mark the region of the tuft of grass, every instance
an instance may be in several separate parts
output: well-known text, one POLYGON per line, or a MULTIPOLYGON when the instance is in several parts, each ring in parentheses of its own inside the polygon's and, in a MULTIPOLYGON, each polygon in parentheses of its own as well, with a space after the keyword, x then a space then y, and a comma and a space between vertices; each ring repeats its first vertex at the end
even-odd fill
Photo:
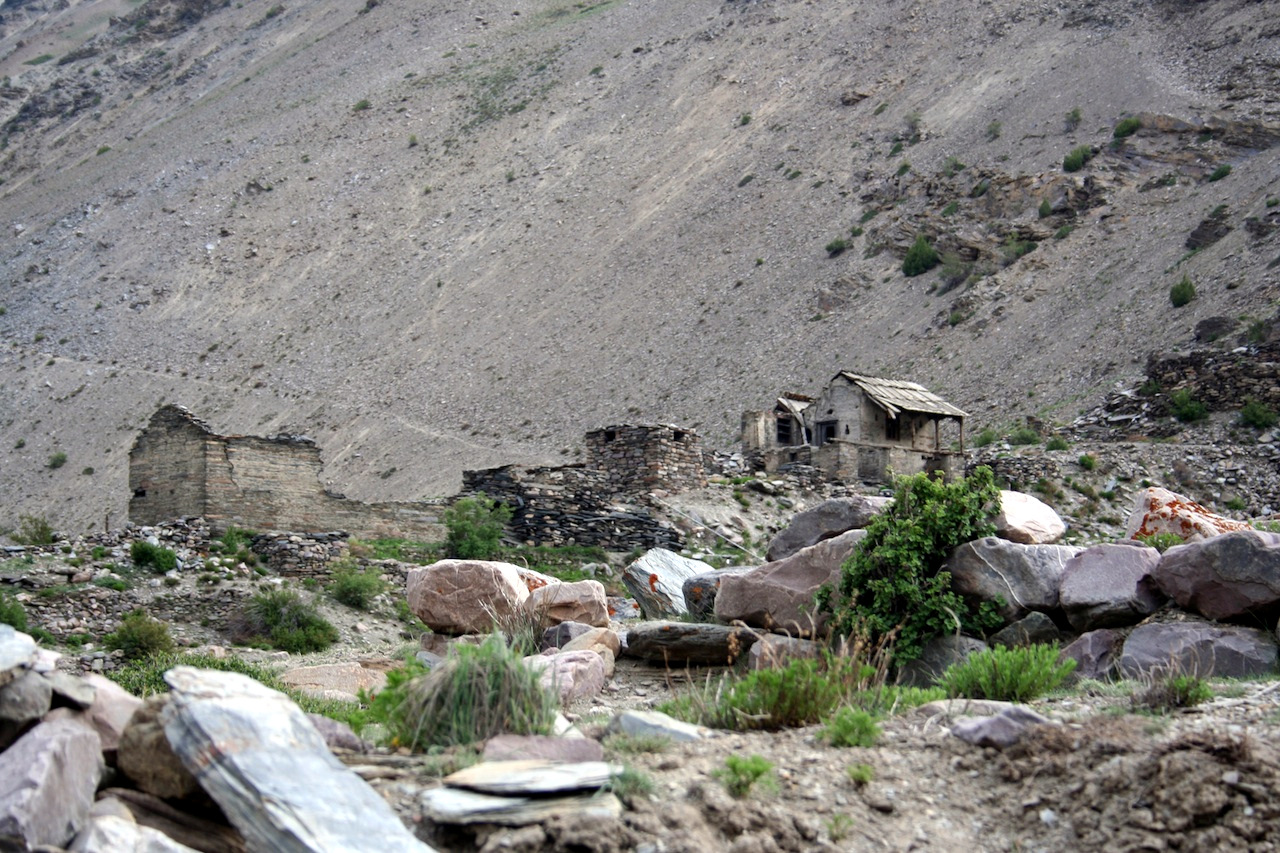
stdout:
POLYGON ((388 714, 389 726, 400 744, 417 749, 475 743, 501 733, 546 734, 550 732, 557 709, 557 697, 541 685, 539 675, 524 664, 521 657, 495 635, 479 646, 457 646, 453 655, 424 675, 403 683, 403 699, 388 714))
POLYGON ((1187 275, 1184 275, 1179 282, 1171 286, 1169 293, 1170 303, 1176 308, 1182 307, 1190 303, 1196 296, 1196 288, 1187 275))
POLYGON ((1063 225, 1054 233, 1053 238, 1056 240, 1060 240, 1064 239, 1071 234, 1074 229, 1074 227, 1070 225, 1063 225))
POLYGON ((28 620, 23 604, 5 592, 0 592, 0 624, 6 624, 21 632, 28 632, 28 620))
POLYGON ((164 574, 177 567, 177 554, 170 549, 156 545, 144 540, 137 540, 131 544, 130 552, 133 563, 139 567, 150 567, 158 574, 164 574))
POLYGON ((1051 451, 1063 451, 1068 450, 1070 446, 1066 439, 1060 436, 1052 436, 1045 444, 1045 449, 1051 451))
POLYGON ((1068 111, 1064 118, 1064 130, 1069 133, 1075 130, 1079 125, 1082 119, 1081 109, 1077 106, 1068 111))
POLYGON ((912 277, 922 274, 932 269, 941 262, 940 255, 928 241, 923 234, 918 234, 913 244, 908 251, 902 265, 902 270, 905 276, 912 277))
POLYGON ((1232 171, 1232 166, 1229 164, 1219 164, 1208 177, 1208 182, 1216 182, 1228 176, 1232 171))
POLYGON ((1070 658, 1060 661, 1058 646, 1050 644, 1034 644, 1026 647, 996 647, 972 655, 962 662, 952 665, 939 677, 938 682, 952 697, 1020 702, 1032 700, 1060 686, 1076 667, 1076 661, 1070 658))
POLYGON ((1162 553, 1171 547, 1184 544, 1185 540, 1176 533, 1168 532, 1160 532, 1151 534, 1138 536, 1137 540, 1148 546, 1153 548, 1162 553))
POLYGON ((1141 127, 1141 121, 1136 117, 1126 117, 1116 124, 1113 130, 1113 138, 1117 140, 1123 139, 1136 133, 1141 127))
POLYGON ((1008 435, 1007 440, 1011 445, 1018 446, 1024 446, 1036 444, 1040 443, 1040 435, 1035 429, 1029 426, 1023 426, 1015 429, 1008 435))
POLYGON ((874 779, 875 775, 874 767, 865 763, 857 763, 847 767, 846 772, 851 782, 859 786, 866 785, 874 779))
POLYGON ((1160 678, 1131 700, 1132 707, 1136 710, 1143 710, 1159 713, 1167 713, 1180 709, 1193 707, 1214 698, 1214 693, 1207 683, 1197 676, 1177 672, 1160 678))
POLYGON ((66 464, 68 457, 66 453, 62 451, 55 451, 47 460, 47 467, 55 470, 62 467, 66 464))
POLYGON ((624 765, 621 770, 610 777, 608 789, 629 806, 637 800, 645 800, 652 799, 656 791, 656 786, 652 778, 646 774, 629 766, 624 765))
POLYGON ((998 433, 991 427, 987 427, 982 430, 974 437, 973 442, 974 447, 980 448, 988 446, 994 443, 999 437, 998 433))
POLYGON ((632 735, 620 733, 607 736, 601 743, 609 755, 627 755, 663 753, 673 744, 671 738, 661 735, 632 735))
POLYGON ((1280 419, 1275 411, 1261 402, 1253 398, 1247 398, 1239 414, 1239 422, 1243 426, 1259 429, 1269 429, 1275 426, 1280 419))
POLYGON ((358 568, 353 561, 348 560, 338 563, 332 575, 326 590, 336 601, 359 610, 368 610, 373 599, 388 589, 388 584, 380 578, 378 571, 358 568))
POLYGON ((239 643, 265 643, 275 648, 292 653, 302 653, 325 650, 340 638, 337 629, 319 614, 313 605, 304 601, 294 590, 274 589, 261 592, 251 598, 228 621, 233 639, 239 643))
POLYGON ((1077 461, 1078 465, 1085 471, 1091 471, 1095 470, 1097 462, 1096 456, 1089 454, 1082 454, 1077 461))
POLYGON ((369 110, 372 106, 370 101, 367 99, 361 99, 352 106, 352 112, 359 112, 369 110))
POLYGON ((160 654, 172 652, 175 646, 167 625, 151 618, 141 609, 136 609, 126 614, 117 630, 103 637, 104 644, 109 648, 122 651, 126 660, 137 660, 160 654))
POLYGON ((868 748, 874 746, 879 738, 881 731, 873 716, 867 710, 845 706, 824 720, 824 727, 820 736, 834 747, 861 747, 868 748))
POLYGON ((829 256, 833 258, 844 252, 848 247, 848 242, 843 238, 835 238, 824 247, 824 250, 828 252, 829 256))
POLYGON ((739 799, 746 797, 758 783, 763 787, 769 787, 769 776, 775 767, 771 762, 757 754, 747 756, 731 755, 726 758, 724 768, 714 772, 713 776, 721 782, 732 797, 739 799))
POLYGON ((1066 172, 1076 172, 1081 170, 1093 158, 1093 152, 1091 146, 1083 145, 1075 148, 1064 157, 1063 164, 1063 170, 1066 172))
POLYGON ((997 120, 993 120, 988 125, 986 131, 986 137, 987 141, 994 141, 1000 137, 1002 133, 1002 123, 997 120))
POLYGON ((11 538, 20 545, 33 546, 52 544, 55 540, 55 532, 49 522, 42 516, 24 515, 20 517, 17 531, 10 534, 11 538))
POLYGON ((1185 423, 1190 423, 1206 419, 1208 415, 1208 409, 1206 405, 1194 398, 1190 389, 1182 387, 1169 395, 1169 403, 1171 412, 1178 421, 1185 423))

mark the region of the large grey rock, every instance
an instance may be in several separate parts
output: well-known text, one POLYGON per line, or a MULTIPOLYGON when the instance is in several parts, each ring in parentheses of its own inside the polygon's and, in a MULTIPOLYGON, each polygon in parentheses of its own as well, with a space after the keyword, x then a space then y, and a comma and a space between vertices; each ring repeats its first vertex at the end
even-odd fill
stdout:
POLYGON ((754 670, 784 668, 795 659, 811 659, 819 657, 828 647, 825 643, 776 634, 766 633, 751 645, 748 655, 750 669, 754 670))
POLYGON ((169 694, 150 695, 135 713, 119 738, 117 750, 117 768, 142 791, 164 799, 179 799, 191 796, 199 790, 199 785, 194 776, 174 752, 165 733, 160 717, 161 711, 170 699, 169 694))
POLYGON ((1061 605, 1072 627, 1081 632, 1135 624, 1158 609, 1165 600, 1154 579, 1153 572, 1161 558, 1158 550, 1132 542, 1102 544, 1087 548, 1070 559, 1063 571, 1059 593, 1061 605))
POLYGON ((740 575, 753 570, 756 567, 732 567, 698 574, 685 580, 682 586, 682 591, 686 608, 689 615, 696 619, 709 621, 714 618, 715 601, 721 582, 727 577, 740 575))
POLYGON ((675 719, 661 712, 631 709, 621 711, 610 720, 606 727, 607 734, 615 735, 621 734, 636 737, 659 737, 668 738, 675 742, 689 742, 703 739, 712 735, 710 729, 675 719))
POLYGON ((801 512, 794 516, 788 525, 770 543, 766 556, 771 563, 781 560, 794 554, 805 548, 848 531, 862 528, 890 502, 891 498, 874 496, 855 496, 827 500, 815 507, 801 512))
POLYGON ((1183 673, 1204 677, 1212 676, 1247 678, 1275 673, 1277 661, 1277 644, 1272 635, 1259 629, 1194 620, 1145 624, 1135 628, 1124 643, 1119 663, 1121 675, 1130 678, 1153 674, 1174 674, 1183 673))
POLYGON ((547 628, 543 631, 540 648, 546 650, 563 647, 577 637, 595 629, 590 625, 572 621, 566 621, 547 628))
POLYGON ((21 725, 41 717, 50 709, 52 698, 52 683, 43 676, 31 670, 22 670, 16 677, 0 688, 0 721, 21 725))
POLYGON ((608 625, 610 620, 604 585, 595 580, 583 580, 570 583, 553 583, 533 590, 524 604, 525 611, 537 618, 540 625, 546 627, 565 622, 577 622, 599 627, 608 625))
POLYGON ((1111 629, 1100 629, 1083 634, 1061 651, 1061 658, 1073 658, 1078 663, 1072 674, 1073 679, 1108 680, 1115 674, 1124 636, 1121 632, 1111 629))
POLYGON ((1074 547, 1053 545, 1024 545, 996 537, 987 537, 959 545, 943 568, 951 573, 952 587, 970 601, 995 603, 999 614, 1007 623, 1017 621, 1032 611, 1047 611, 1058 607, 1060 579, 1066 562, 1080 550, 1074 547))
POLYGON ((407 574, 406 591, 409 606, 413 613, 434 631, 446 634, 486 633, 515 616, 530 594, 519 567, 507 563, 471 560, 444 560, 433 564, 414 568, 407 574))
POLYGON ((1038 611, 1033 611, 1021 619, 1008 625, 988 638, 990 646, 1025 647, 1037 644, 1058 644, 1062 638, 1061 632, 1049 616, 1038 611))
POLYGON ((627 566, 622 573, 623 583, 635 598, 645 618, 654 619, 681 615, 686 612, 683 591, 684 581, 698 574, 713 571, 713 567, 704 562, 685 558, 665 549, 653 548, 627 566))
POLYGON ((94 794, 105 768, 98 736, 92 729, 75 720, 60 719, 37 724, 0 755, 0 848, 9 849, 3 842, 11 840, 19 850, 38 845, 67 846, 86 821, 94 794))
POLYGON ((361 690, 374 694, 382 690, 387 684, 386 671, 376 667, 367 667, 358 662, 323 664, 288 668, 279 674, 282 683, 312 697, 355 702, 361 690))
POLYGON ((1033 496, 1014 491, 1002 490, 1000 494, 1000 507, 995 520, 997 536, 1021 544, 1035 545, 1056 543, 1066 531, 1066 525, 1054 509, 1033 496))
POLYGON ((443 824, 491 824, 503 826, 522 826, 550 821, 557 818, 579 820, 585 823, 600 823, 604 825, 622 815, 622 803, 611 793, 602 794, 598 792, 548 797, 501 796, 449 787, 441 787, 423 792, 420 802, 425 816, 433 822, 443 824))
POLYGON ((19 668, 27 668, 35 658, 37 647, 33 637, 18 631, 8 624, 0 623, 0 686, 15 677, 19 668))
POLYGON ((642 623, 629 627, 626 637, 626 652, 628 656, 656 662, 675 664, 702 664, 725 665, 739 659, 756 639, 755 631, 715 624, 661 621, 642 623))
POLYGON ((117 815, 95 815, 90 820, 87 827, 79 833, 69 849, 70 853, 196 853, 194 849, 176 842, 160 831, 138 824, 130 818, 117 815))
POLYGON ((48 681, 53 692, 52 703, 54 707, 67 707, 77 711, 88 710, 95 702, 97 690, 93 683, 85 679, 60 670, 53 670, 42 674, 48 681))
POLYGON ((925 687, 931 686, 952 664, 961 663, 972 654, 986 650, 989 646, 980 640, 959 635, 952 634, 932 639, 924 647, 920 656, 901 667, 898 676, 898 682, 906 686, 925 687))
POLYGON ((1227 533, 1170 549, 1161 556, 1153 572, 1155 581, 1161 590, 1168 595, 1182 608, 1216 620, 1230 619, 1247 615, 1271 619, 1280 608, 1280 535, 1252 530, 1227 533))
POLYGON ((1216 514, 1185 496, 1159 487, 1149 487, 1138 494, 1126 526, 1126 538, 1134 539, 1161 533, 1172 533, 1189 542, 1210 538, 1235 530, 1247 529, 1249 525, 1216 514))
POLYGON ((310 721, 287 697, 237 673, 204 671, 182 666, 165 673, 173 696, 160 715, 172 748, 247 841, 251 850, 309 853, 313 851, 430 851, 430 847, 415 839, 378 794, 334 757, 310 721))
POLYGON ((993 716, 971 718, 957 722, 951 727, 951 733, 959 739, 976 746, 1004 749, 1014 745, 1033 727, 1050 723, 1049 719, 1024 706, 1016 705, 993 716))
POLYGON ((816 636, 825 632, 827 615, 817 612, 814 603, 815 593, 823 584, 838 584, 841 566, 865 534, 864 530, 851 530, 802 550, 782 560, 770 563, 743 574, 723 579, 715 603, 716 619, 726 623, 738 620, 755 627, 786 632, 798 636, 816 636))

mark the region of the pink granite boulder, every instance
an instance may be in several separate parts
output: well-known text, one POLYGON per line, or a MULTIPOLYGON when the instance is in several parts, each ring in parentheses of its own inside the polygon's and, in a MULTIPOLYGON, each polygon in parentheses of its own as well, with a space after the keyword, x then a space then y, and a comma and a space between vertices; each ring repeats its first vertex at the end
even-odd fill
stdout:
POLYGON ((451 559, 412 569, 408 574, 406 584, 408 603, 413 613, 434 631, 447 634, 485 633, 516 614, 530 594, 517 566, 500 562, 451 559))

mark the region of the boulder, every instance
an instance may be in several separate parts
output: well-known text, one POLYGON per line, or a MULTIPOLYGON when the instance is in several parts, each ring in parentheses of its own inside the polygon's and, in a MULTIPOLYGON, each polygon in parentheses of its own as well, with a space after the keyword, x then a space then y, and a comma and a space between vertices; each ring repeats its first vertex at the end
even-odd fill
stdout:
POLYGON ((60 670, 55 669, 42 674, 49 683, 52 691, 51 703, 53 707, 65 707, 77 711, 84 711, 92 706, 96 697, 96 687, 85 679, 60 670))
POLYGON ((1158 550, 1135 543, 1123 542, 1101 544, 1085 549, 1070 559, 1064 568, 1059 591, 1059 600, 1070 624, 1076 631, 1085 632, 1102 628, 1121 627, 1136 624, 1159 608, 1165 600, 1152 574, 1161 559, 1158 550))
POLYGON ((1124 641, 1124 633, 1110 629, 1100 629, 1083 634, 1063 649, 1059 657, 1073 659, 1078 663, 1072 675, 1074 679, 1108 680, 1115 674, 1120 652, 1124 641))
POLYGON ((560 579, 519 565, 515 565, 516 572, 527 591, 531 593, 541 588, 561 583, 560 579))
POLYGON ((168 693, 149 696, 138 709, 120 737, 117 752, 117 768, 135 783, 138 789, 164 799, 179 799, 191 796, 199 790, 199 784, 170 746, 160 720, 160 713, 169 700, 168 693))
POLYGON ((37 724, 0 755, 0 848, 21 850, 33 848, 39 845, 66 847, 87 821, 94 795, 105 768, 97 735, 91 728, 74 719, 58 719, 37 724), (12 849, 4 842, 14 842, 12 849))
POLYGON ((1062 638, 1061 631, 1049 616, 1041 612, 1033 611, 1021 619, 1008 625, 988 638, 990 646, 1025 647, 1037 644, 1058 644, 1062 638))
POLYGON ((1074 547, 1053 545, 1024 545, 996 537, 987 537, 962 544, 955 550, 943 568, 951 573, 952 587, 970 601, 995 603, 998 613, 1007 623, 1017 621, 1032 611, 1048 611, 1058 607, 1060 579, 1066 562, 1080 550, 1074 547))
POLYGON ((1004 749, 1014 745, 1034 726, 1049 724, 1049 719, 1024 706, 1015 705, 993 716, 979 717, 962 720, 952 726, 951 733, 959 739, 976 746, 1004 749))
POLYGON ((620 653, 621 645, 619 635, 610 628, 592 628, 576 637, 561 647, 562 651, 596 650, 597 647, 606 648, 616 657, 620 653))
POLYGON ((1171 548, 1160 557, 1153 570, 1154 582, 1182 608, 1215 620, 1226 620, 1248 615, 1272 620, 1280 607, 1280 535, 1253 530, 1242 530, 1171 548))
POLYGON ((361 690, 373 693, 380 691, 387 684, 387 675, 383 669, 365 666, 357 662, 349 662, 289 668, 280 674, 281 682, 305 694, 319 698, 336 698, 348 701, 356 701, 361 690))
POLYGON ((50 709, 52 700, 52 684, 46 677, 31 670, 20 670, 16 677, 0 688, 0 722, 15 724, 19 727, 44 715, 50 709))
POLYGON ((94 687, 95 695, 93 703, 83 717, 98 733, 102 743, 103 751, 110 756, 114 755, 120 737, 136 710, 143 704, 143 700, 132 695, 115 682, 99 674, 91 673, 83 677, 84 681, 94 687))
POLYGON ((1066 531, 1066 525, 1054 509, 1033 496, 1016 491, 1002 490, 1000 494, 1000 509, 995 519, 996 536, 1020 544, 1033 545, 1051 544, 1058 541, 1066 531))
POLYGON ((770 633, 762 635, 749 649, 749 665, 752 670, 783 668, 793 660, 818 658, 827 645, 812 640, 808 640, 770 633))
POLYGON ((628 656, 656 662, 675 664, 702 664, 723 665, 731 663, 740 658, 756 640, 756 632, 746 629, 714 624, 662 621, 642 623, 629 627, 626 636, 626 652, 628 656))
POLYGON ((77 836, 68 853, 169 853, 197 853, 193 849, 177 842, 158 830, 139 825, 130 817, 115 815, 93 815, 88 824, 77 836))
POLYGON ((1135 628, 1124 643, 1119 662, 1120 674, 1129 678, 1156 675, 1185 673, 1201 677, 1253 678, 1273 674, 1277 663, 1277 642, 1270 633, 1253 628, 1191 620, 1143 624, 1135 628))
POLYGON ((172 696, 160 716, 172 748, 241 834, 250 850, 295 851, 431 851, 406 829, 384 799, 334 757, 310 721, 287 697, 239 673, 204 671, 180 665, 165 674, 172 696))
POLYGON ((743 574, 724 578, 716 597, 715 612, 717 620, 728 623, 737 620, 749 625, 770 630, 781 630, 797 636, 820 636, 825 630, 827 616, 815 610, 814 595, 824 583, 838 584, 841 566, 865 534, 864 530, 852 530, 804 549, 780 561, 769 563, 743 574))
POLYGON ((406 588, 409 606, 413 613, 434 631, 446 634, 484 633, 515 615, 530 593, 521 576, 519 568, 508 563, 470 560, 444 560, 433 564, 412 569, 407 575, 406 588))
POLYGON ((970 655, 988 649, 987 644, 980 640, 959 635, 951 634, 935 638, 926 644, 918 658, 907 663, 900 668, 898 680, 903 686, 925 687, 932 686, 945 670, 953 664, 963 662, 970 655))
POLYGON ((499 734, 485 742, 482 758, 487 762, 519 760, 541 760, 565 762, 603 761, 604 751, 600 741, 588 738, 570 738, 542 735, 499 734))
POLYGON ((1126 537, 1134 539, 1162 533, 1172 533, 1189 542, 1210 538, 1232 531, 1246 529, 1249 525, 1215 514, 1187 497, 1159 487, 1149 487, 1138 494, 1126 527, 1126 537))
POLYGON ((560 582, 540 587, 532 591, 524 606, 526 612, 536 617, 543 627, 566 622, 576 622, 594 626, 607 626, 610 622, 604 585, 592 579, 569 583, 560 582))
POLYGON ((713 571, 713 567, 702 561, 688 559, 665 549, 653 548, 623 569, 622 577, 623 583, 635 598, 645 618, 653 619, 681 615, 686 612, 683 591, 684 581, 698 574, 713 571))
POLYGON ((726 577, 740 575, 753 570, 754 567, 731 567, 695 575, 685 580, 682 586, 682 592, 688 614, 695 619, 709 621, 714 618, 715 599, 722 581, 726 577))
POLYGON ((37 647, 33 637, 18 631, 8 624, 0 623, 0 685, 4 685, 18 674, 19 669, 25 669, 31 664, 37 654, 37 647))
POLYGON ((712 735, 712 731, 704 727, 677 720, 661 712, 632 709, 621 711, 610 720, 606 728, 606 733, 612 735, 626 735, 636 737, 663 737, 675 742, 689 742, 703 739, 712 735))
POLYGON ((605 658, 593 651, 583 650, 579 651, 563 651, 555 655, 535 655, 524 658, 525 664, 539 673, 542 686, 558 695, 562 705, 567 705, 577 699, 594 697, 602 691, 607 679, 605 658))
POLYGON ((829 499, 814 507, 796 514, 787 526, 770 543, 765 557, 772 563, 795 554, 805 548, 848 531, 862 528, 890 502, 892 498, 873 496, 854 496, 829 499))
POLYGON ((600 761, 558 763, 542 759, 526 759, 522 760, 486 761, 463 768, 441 779, 445 786, 498 795, 542 796, 580 791, 596 791, 607 785, 612 777, 621 771, 621 767, 600 761))
POLYGON ((578 636, 597 629, 587 624, 571 621, 565 621, 545 629, 543 633, 540 648, 544 651, 557 648, 562 648, 578 636))

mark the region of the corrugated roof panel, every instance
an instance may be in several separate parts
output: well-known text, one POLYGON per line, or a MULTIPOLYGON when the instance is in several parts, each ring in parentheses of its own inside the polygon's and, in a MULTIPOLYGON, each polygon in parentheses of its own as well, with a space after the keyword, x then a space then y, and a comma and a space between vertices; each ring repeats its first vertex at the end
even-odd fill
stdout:
POLYGON ((907 381, 878 378, 843 371, 838 375, 854 383, 892 416, 896 417, 901 411, 939 415, 948 417, 963 418, 967 416, 965 412, 917 383, 907 381))

